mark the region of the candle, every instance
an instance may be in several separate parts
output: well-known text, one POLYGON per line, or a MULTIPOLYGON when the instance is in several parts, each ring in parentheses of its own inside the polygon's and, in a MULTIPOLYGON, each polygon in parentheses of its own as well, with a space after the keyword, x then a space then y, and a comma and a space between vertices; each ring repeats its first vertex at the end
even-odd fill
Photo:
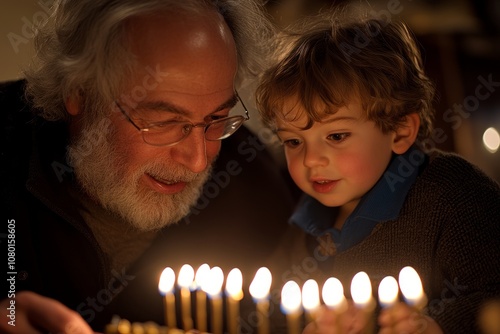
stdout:
POLYGON ((175 303, 175 297, 173 293, 173 289, 175 282, 175 273, 170 267, 166 267, 163 271, 160 277, 159 284, 159 288, 160 294, 164 296, 165 318, 165 325, 171 328, 176 328, 175 303))
POLYGON ((335 312, 336 318, 335 323, 336 333, 340 333, 342 328, 342 314, 346 311, 347 307, 347 302, 345 298, 343 286, 341 282, 335 277, 329 277, 325 282, 322 289, 322 297, 324 302, 327 307, 335 312))
POLYGON ((402 269, 399 274, 399 283, 401 291, 406 301, 409 305, 421 310, 424 306, 426 302, 426 297, 423 291, 422 283, 418 274, 414 268, 407 266, 402 269))
POLYGON ((392 307, 396 302, 398 298, 399 289, 398 284, 395 278, 391 276, 386 276, 380 283, 378 289, 378 294, 379 300, 381 307, 387 309, 386 312, 390 312, 388 314, 391 320, 391 333, 395 333, 393 328, 394 324, 394 312, 392 307))
POLYGON ((319 292, 319 288, 317 283, 314 279, 309 279, 304 283, 302 291, 302 301, 303 307, 305 311, 306 320, 306 324, 314 321, 315 317, 315 313, 316 313, 320 305, 319 292))
POLYGON ((366 324, 363 333, 367 333, 370 334, 374 333, 374 325, 373 312, 375 307, 375 303, 373 300, 371 283, 368 275, 364 272, 358 272, 353 278, 351 284, 351 295, 353 300, 357 307, 363 311, 365 316, 366 324))
POLYGON ((301 317, 301 291, 299 285, 293 281, 289 281, 285 283, 282 289, 281 298, 281 306, 283 313, 285 313, 287 321, 287 330, 288 334, 300 334, 301 332, 300 315, 301 317))
POLYGON ((227 277, 226 284, 226 292, 227 296, 226 300, 227 306, 227 324, 228 330, 230 334, 237 334, 239 325, 239 301, 243 298, 242 283, 242 272, 237 268, 233 268, 229 273, 227 277))
POLYGON ((194 270, 190 265, 186 264, 181 267, 177 283, 180 287, 181 308, 181 312, 183 325, 184 330, 187 331, 193 328, 193 322, 191 314, 191 294, 190 289, 193 284, 194 276, 194 270))
POLYGON ((223 316, 222 305, 221 290, 224 280, 224 276, 221 267, 214 267, 210 269, 208 277, 208 282, 203 288, 205 292, 209 295, 212 311, 211 333, 216 334, 222 334, 223 330, 223 316))
POLYGON ((201 288, 207 284, 210 271, 210 268, 208 264, 202 264, 198 269, 195 276, 196 292, 196 327, 199 331, 203 332, 207 332, 207 299, 206 292, 201 288))
POLYGON ((272 277, 271 273, 268 268, 264 267, 260 267, 257 272, 255 276, 249 287, 249 291, 256 303, 256 308, 259 315, 258 328, 258 334, 269 334, 270 329, 269 322, 269 302, 268 298, 272 281, 272 277))
POLYGON ((384 308, 388 308, 392 306, 396 303, 398 296, 398 291, 399 289, 398 284, 395 278, 391 276, 386 276, 380 283, 378 289, 378 294, 380 305, 384 308))
POLYGON ((325 304, 327 306, 331 309, 334 309, 340 312, 346 311, 347 303, 344 295, 344 291, 342 283, 335 277, 329 277, 325 282, 322 289, 322 297, 325 304))

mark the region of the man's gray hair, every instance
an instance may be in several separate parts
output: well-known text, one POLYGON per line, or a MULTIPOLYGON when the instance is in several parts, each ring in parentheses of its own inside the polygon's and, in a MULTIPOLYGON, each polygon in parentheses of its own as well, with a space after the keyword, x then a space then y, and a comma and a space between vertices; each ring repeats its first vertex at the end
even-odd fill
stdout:
POLYGON ((64 104, 68 97, 77 96, 80 104, 91 117, 96 117, 104 110, 109 110, 109 106, 119 95, 124 79, 130 76, 134 68, 134 61, 124 42, 125 38, 125 23, 129 18, 163 11, 182 10, 194 14, 202 15, 208 9, 215 9, 223 16, 235 39, 239 65, 236 84, 240 84, 246 79, 256 76, 267 66, 268 52, 271 47, 270 41, 273 35, 272 25, 265 15, 262 6, 252 0, 134 0, 58 0, 54 5, 54 11, 47 23, 39 30, 35 39, 36 56, 32 65, 25 72, 27 83, 27 93, 42 117, 48 120, 65 120, 69 117, 64 104))

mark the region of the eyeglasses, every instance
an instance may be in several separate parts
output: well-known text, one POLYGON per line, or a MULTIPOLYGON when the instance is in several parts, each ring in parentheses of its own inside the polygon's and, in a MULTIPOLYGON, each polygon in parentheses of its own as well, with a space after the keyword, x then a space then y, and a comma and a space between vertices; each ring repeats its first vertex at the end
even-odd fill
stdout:
POLYGON ((171 146, 180 142, 190 134, 193 128, 200 127, 204 129, 205 140, 216 141, 227 138, 236 132, 241 125, 246 121, 250 119, 248 111, 238 94, 235 91, 235 96, 244 109, 245 115, 238 115, 226 117, 214 120, 207 123, 200 123, 194 124, 190 122, 170 121, 160 122, 156 122, 143 128, 139 127, 124 110, 116 100, 115 103, 119 109, 131 124, 142 133, 143 140, 148 144, 155 146, 171 146))

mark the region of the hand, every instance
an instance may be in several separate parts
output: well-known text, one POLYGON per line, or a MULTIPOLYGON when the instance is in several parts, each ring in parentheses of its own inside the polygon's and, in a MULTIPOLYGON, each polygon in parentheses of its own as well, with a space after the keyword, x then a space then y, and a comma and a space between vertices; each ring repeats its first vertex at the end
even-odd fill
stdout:
POLYGON ((398 303, 392 307, 383 310, 380 315, 378 321, 381 328, 380 329, 379 334, 395 334, 399 333, 412 334, 442 334, 443 332, 437 323, 431 318, 424 315, 416 309, 411 307, 404 303, 398 303))
POLYGON ((363 312, 357 308, 351 303, 349 303, 346 310, 339 315, 334 311, 325 306, 321 307, 316 314, 315 321, 306 326, 302 334, 354 334, 362 332, 366 324, 366 319, 363 312))
POLYGON ((0 302, 0 332, 8 334, 39 334, 47 332, 55 334, 95 334, 89 326, 78 313, 68 308, 56 300, 50 299, 29 291, 23 291, 16 294, 15 299, 5 299, 0 302), (15 318, 9 317, 11 310, 7 309, 11 304, 11 300, 15 301, 15 318), (14 320, 15 326, 9 325, 9 322, 14 320))

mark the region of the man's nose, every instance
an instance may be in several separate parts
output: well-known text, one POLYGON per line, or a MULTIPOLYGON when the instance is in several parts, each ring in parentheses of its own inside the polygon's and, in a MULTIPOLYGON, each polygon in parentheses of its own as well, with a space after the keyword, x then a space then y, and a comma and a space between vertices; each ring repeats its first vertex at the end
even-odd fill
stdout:
POLYGON ((208 160, 206 147, 205 130, 203 127, 193 127, 190 133, 179 143, 172 147, 173 158, 180 163, 195 173, 199 173, 206 169, 208 164, 208 160))

